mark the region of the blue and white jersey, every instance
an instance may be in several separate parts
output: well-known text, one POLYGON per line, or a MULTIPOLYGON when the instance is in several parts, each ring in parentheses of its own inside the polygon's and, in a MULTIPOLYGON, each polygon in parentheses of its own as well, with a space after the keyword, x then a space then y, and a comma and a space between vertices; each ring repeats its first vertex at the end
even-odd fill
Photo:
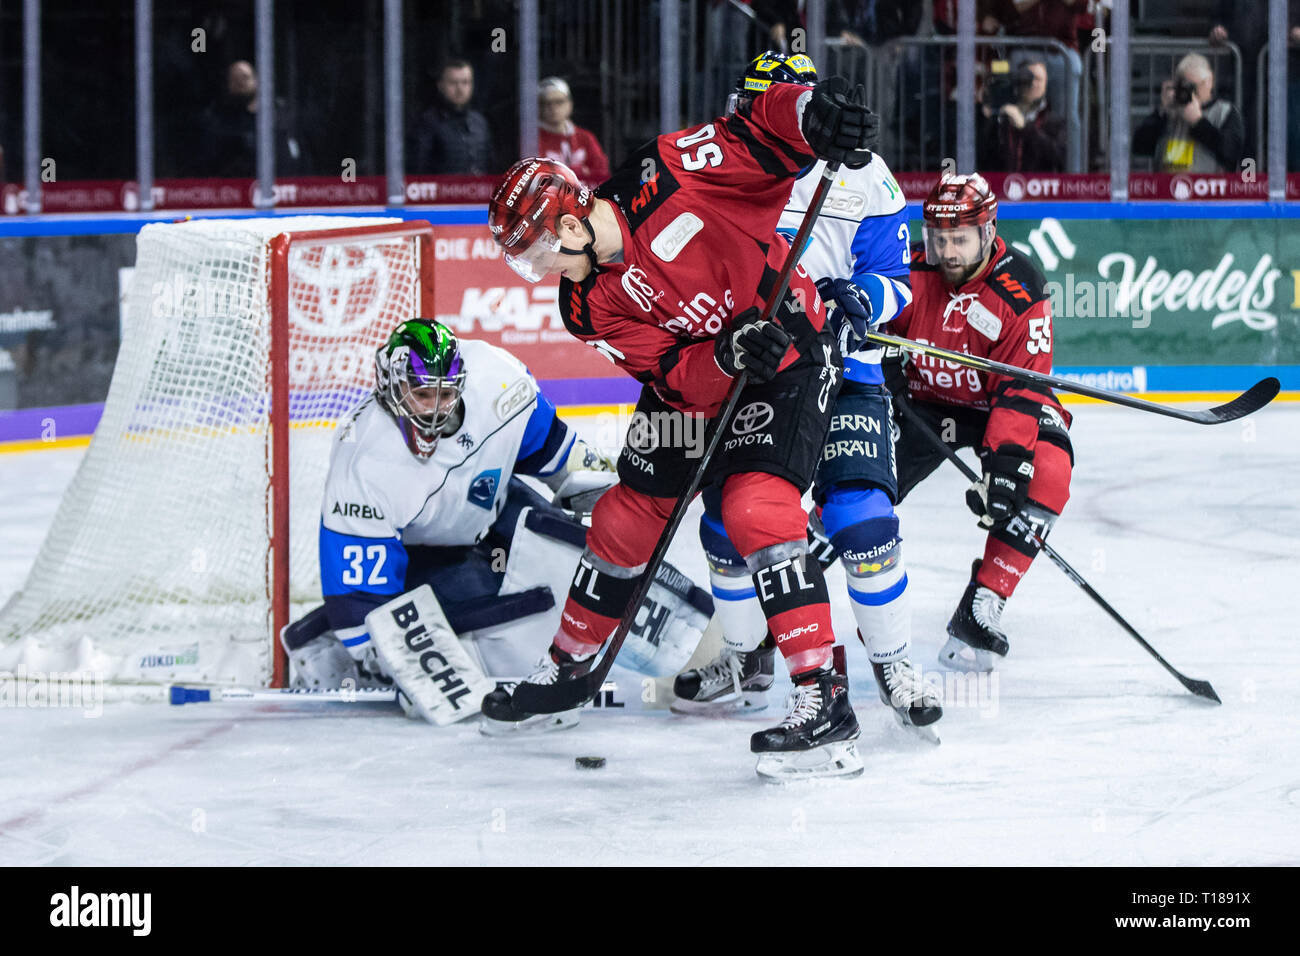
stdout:
POLYGON ((345 418, 335 433, 322 505, 319 553, 322 587, 331 626, 345 642, 364 642, 364 615, 405 590, 408 545, 473 546, 486 535, 506 501, 508 483, 513 474, 548 475, 562 467, 577 435, 556 417, 554 406, 541 394, 529 370, 508 352, 482 341, 460 340, 466 371, 462 424, 455 434, 441 438, 432 456, 423 460, 410 453, 396 421, 371 395, 345 418))
MULTIPOLYGON (((884 160, 877 154, 868 165, 858 170, 842 167, 831 186, 799 263, 816 281, 825 278, 851 278, 870 298, 873 306, 872 325, 878 325, 895 318, 910 301, 910 236, 905 197, 884 160)), ((800 174, 777 229, 793 241, 818 185, 825 165, 821 160, 800 174)), ((866 347, 845 358, 845 379, 878 384, 884 380, 879 367, 883 349, 866 347)))

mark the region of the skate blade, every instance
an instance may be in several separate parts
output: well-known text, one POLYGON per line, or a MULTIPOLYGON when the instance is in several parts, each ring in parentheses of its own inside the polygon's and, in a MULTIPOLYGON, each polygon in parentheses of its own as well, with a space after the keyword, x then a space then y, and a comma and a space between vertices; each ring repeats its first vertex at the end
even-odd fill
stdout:
POLYGON ((973 673, 990 673, 994 668, 995 655, 989 651, 972 647, 961 640, 950 637, 938 654, 939 663, 950 669, 973 673))
POLYGON ((913 723, 896 710, 893 710, 895 717, 901 727, 912 735, 935 746, 939 745, 941 741, 933 724, 921 726, 913 723))
POLYGON ((755 713, 765 710, 768 705, 766 691, 746 691, 739 697, 733 696, 711 701, 693 701, 682 698, 676 698, 669 708, 672 713, 683 715, 706 716, 724 716, 735 713, 755 713))
POLYGON ((578 724, 580 711, 576 709, 554 714, 538 714, 521 721, 514 722, 494 720, 485 716, 479 726, 480 734, 492 737, 505 737, 536 734, 569 729, 578 724))
POLYGON ((773 752, 760 755, 756 767, 756 773, 765 783, 786 783, 798 780, 841 777, 850 778, 864 774, 864 765, 857 752, 854 740, 829 743, 806 751, 773 752))

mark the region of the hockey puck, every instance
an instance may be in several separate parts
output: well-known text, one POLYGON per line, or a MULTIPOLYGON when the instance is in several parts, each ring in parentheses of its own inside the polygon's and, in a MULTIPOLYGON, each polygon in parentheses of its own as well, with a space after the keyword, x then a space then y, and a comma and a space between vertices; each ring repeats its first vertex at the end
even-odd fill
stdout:
POLYGON ((580 769, 596 769, 603 768, 606 762, 605 757, 593 756, 580 756, 575 758, 575 766, 580 769))

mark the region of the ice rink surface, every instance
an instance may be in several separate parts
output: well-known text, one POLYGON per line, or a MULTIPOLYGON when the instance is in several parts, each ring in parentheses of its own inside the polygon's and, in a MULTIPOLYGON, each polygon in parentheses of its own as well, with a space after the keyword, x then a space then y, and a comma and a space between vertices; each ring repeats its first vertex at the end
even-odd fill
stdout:
MULTIPOLYGON (((937 748, 906 735, 878 701, 863 650, 854 640, 848 651, 866 773, 858 779, 767 786, 754 775, 747 735, 784 714, 780 692, 765 714, 731 719, 589 713, 574 731, 506 741, 481 737, 473 723, 440 729, 371 707, 307 704, 167 706, 120 702, 92 718, 70 709, 0 708, 0 864, 933 864, 1208 865, 1300 863, 1300 647, 1296 624, 1300 537, 1300 405, 1277 405, 1243 422, 1207 428, 1116 408, 1076 404, 1074 495, 1051 539, 1054 546, 1175 665, 1190 676, 1210 680, 1224 701, 1220 708, 1190 696, 1045 558, 1039 559, 1004 614, 1012 650, 992 681, 948 704, 937 748), (603 770, 575 770, 577 755, 606 756, 603 770)), ((912 596, 915 662, 930 667, 983 538, 962 502, 962 479, 946 464, 900 508, 912 596)), ((0 455, 0 599, 19 586, 82 452, 75 449, 0 455)), ((689 517, 669 559, 704 582, 705 566, 689 517)), ((839 570, 829 577, 839 634, 854 633, 839 570)))

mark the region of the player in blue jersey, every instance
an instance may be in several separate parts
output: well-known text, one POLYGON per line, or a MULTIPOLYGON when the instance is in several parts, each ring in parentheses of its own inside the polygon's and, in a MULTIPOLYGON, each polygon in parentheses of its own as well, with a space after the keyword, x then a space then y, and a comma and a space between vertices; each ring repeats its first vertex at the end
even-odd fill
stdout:
MULTIPOLYGON (((814 278, 829 308, 844 359, 844 386, 838 396, 813 490, 821 515, 814 514, 810 537, 823 539, 825 562, 837 555, 844 568, 859 635, 868 652, 881 697, 905 726, 926 727, 942 717, 940 700, 911 667, 907 580, 896 513, 897 486, 891 401, 881 369, 882 349, 865 347, 865 330, 894 319, 910 301, 910 239, 904 195, 883 159, 877 154, 861 169, 839 169, 799 264, 814 278)), ((674 687, 679 712, 763 706, 773 679, 773 644, 746 566, 722 528, 716 489, 707 490, 699 534, 709 562, 715 608, 722 625, 724 647, 719 657, 704 667, 679 674, 674 687)), ((767 52, 752 61, 728 103, 732 111, 776 81, 813 86, 818 78, 810 57, 767 52)), ((780 230, 792 241, 822 177, 824 163, 818 162, 800 174, 780 222, 780 230)))

